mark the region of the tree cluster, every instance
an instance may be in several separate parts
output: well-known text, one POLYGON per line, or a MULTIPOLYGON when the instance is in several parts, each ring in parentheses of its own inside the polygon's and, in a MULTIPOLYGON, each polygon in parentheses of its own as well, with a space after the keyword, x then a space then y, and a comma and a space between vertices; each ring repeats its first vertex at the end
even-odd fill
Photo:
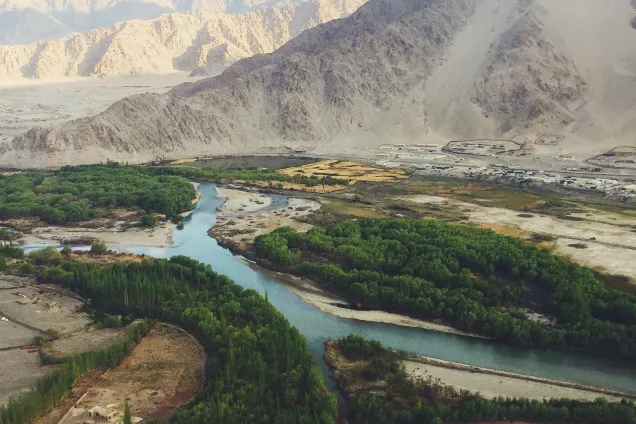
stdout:
POLYGON ((527 244, 523 240, 498 234, 489 230, 428 220, 367 220, 345 222, 303 233, 284 227, 256 239, 256 251, 258 256, 280 266, 311 277, 342 295, 355 306, 372 309, 380 309, 427 319, 441 319, 458 328, 521 346, 564 348, 599 352, 609 355, 632 357, 636 356, 636 296, 625 292, 606 289, 590 269, 572 263, 549 252, 527 244), (554 324, 529 319, 521 307, 529 307, 554 318, 554 324))
POLYGON ((337 401, 325 388, 322 374, 315 365, 304 338, 268 301, 255 291, 243 289, 228 278, 214 273, 211 268, 186 257, 181 256, 166 260, 145 260, 140 263, 114 264, 99 268, 85 263, 62 260, 58 265, 41 268, 38 272, 38 280, 64 285, 90 301, 91 307, 108 314, 157 319, 183 327, 198 337, 207 352, 206 385, 194 402, 178 412, 171 420, 175 423, 304 423, 310 424, 335 423, 337 401))
POLYGON ((71 222, 84 221, 104 216, 107 211, 116 207, 129 208, 140 208, 148 212, 158 212, 172 217, 190 209, 195 194, 194 187, 184 178, 173 176, 155 176, 140 172, 133 168, 120 166, 114 162, 107 165, 97 165, 66 167, 50 175, 39 172, 20 173, 8 176, 0 177, 0 218, 38 217, 49 224, 65 224, 71 222))

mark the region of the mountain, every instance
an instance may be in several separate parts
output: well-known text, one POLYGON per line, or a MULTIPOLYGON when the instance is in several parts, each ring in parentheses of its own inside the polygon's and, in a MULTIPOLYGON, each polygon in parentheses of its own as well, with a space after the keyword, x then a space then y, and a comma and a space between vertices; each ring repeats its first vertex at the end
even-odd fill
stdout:
POLYGON ((271 54, 257 55, 237 62, 218 76, 178 86, 165 95, 147 94, 125 98, 95 117, 70 122, 57 129, 35 128, 2 147, 1 163, 31 166, 114 160, 133 162, 211 154, 300 151, 323 153, 363 153, 382 142, 442 142, 454 139, 503 138, 544 134, 565 136, 558 149, 583 152, 618 145, 634 145, 636 131, 636 33, 630 24, 634 11, 630 0, 467 0, 371 0, 350 16, 323 24, 299 35, 271 54))
POLYGON ((180 12, 185 13, 245 13, 263 7, 287 2, 283 0, 136 0, 0 0, 0 44, 10 45, 25 44, 53 39, 76 32, 85 32, 96 28, 113 25, 118 22, 136 19, 152 19, 166 13, 180 12))
POLYGON ((45 79, 69 77, 132 75, 195 70, 196 75, 216 74, 237 60, 257 54, 271 52, 308 28, 350 14, 363 4, 364 0, 312 0, 305 3, 294 2, 278 6, 268 7, 244 14, 167 14, 153 20, 137 20, 125 22, 56 40, 17 46, 0 46, 0 78, 26 78, 45 79))

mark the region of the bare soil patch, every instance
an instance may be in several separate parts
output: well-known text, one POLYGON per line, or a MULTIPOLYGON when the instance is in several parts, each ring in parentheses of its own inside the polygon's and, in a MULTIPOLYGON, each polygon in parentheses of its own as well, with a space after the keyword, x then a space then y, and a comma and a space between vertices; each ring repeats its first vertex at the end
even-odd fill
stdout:
POLYGON ((106 371, 102 369, 98 369, 87 373, 78 378, 69 395, 62 399, 51 411, 35 420, 32 424, 56 424, 60 423, 63 417, 84 394, 92 387, 98 384, 106 371))
POLYGON ((67 244, 72 244, 79 240, 84 241, 99 240, 108 244, 125 244, 145 246, 170 247, 172 244, 172 233, 176 225, 169 221, 162 222, 157 226, 153 228, 130 227, 130 224, 124 221, 117 221, 111 226, 105 226, 97 228, 49 226, 34 228, 19 241, 22 243, 30 244, 43 243, 49 243, 53 242, 67 244))
POLYGON ((134 416, 149 419, 161 419, 169 417, 175 409, 189 401, 198 390, 204 379, 205 357, 204 349, 193 336, 178 328, 160 323, 137 345, 131 354, 121 365, 107 372, 98 384, 87 391, 81 400, 75 403, 62 422, 66 424, 84 423, 87 419, 87 411, 95 406, 100 406, 123 411, 125 399, 129 397, 134 416))
MULTIPOLYGON (((0 349, 8 349, 28 345, 33 343, 35 339, 40 333, 24 327, 12 321, 5 321, 3 319, 0 323, 0 349)), ((0 369, 4 366, 0 360, 0 369)), ((0 378, 0 386, 2 384, 0 378)))
POLYGON ((70 336, 57 339, 45 344, 42 349, 42 353, 62 360, 66 357, 88 351, 96 351, 111 345, 125 337, 125 331, 123 328, 103 328, 74 334, 70 336))
POLYGON ((271 197, 266 195, 240 190, 218 187, 216 187, 217 196, 226 199, 219 210, 219 215, 226 216, 239 215, 258 212, 270 206, 273 201, 271 197))
POLYGON ((5 404, 10 398, 30 389, 40 377, 54 367, 41 367, 39 352, 36 346, 26 347, 0 351, 0 404, 5 404))
POLYGON ((301 198, 289 198, 287 204, 284 208, 257 214, 253 214, 272 204, 271 198, 261 194, 234 190, 222 189, 221 196, 226 199, 219 211, 216 225, 210 229, 210 234, 226 244, 241 245, 252 243, 257 236, 268 233, 281 226, 288 226, 301 231, 310 229, 312 225, 300 222, 299 220, 321 209, 321 204, 315 201, 301 198))
POLYGON ((54 291, 46 290, 46 287, 27 286, 10 290, 0 290, 0 312, 11 321, 36 332, 45 332, 52 329, 61 334, 71 334, 83 329, 92 322, 87 315, 78 310, 83 306, 83 302, 79 300, 54 291))

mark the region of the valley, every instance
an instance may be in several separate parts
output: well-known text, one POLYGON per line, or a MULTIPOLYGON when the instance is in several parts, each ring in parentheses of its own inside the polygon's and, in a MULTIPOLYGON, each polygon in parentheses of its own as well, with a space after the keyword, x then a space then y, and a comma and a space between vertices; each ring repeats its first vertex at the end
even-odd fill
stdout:
MULTIPOLYGON (((233 258, 232 254, 218 245, 216 240, 206 235, 207 230, 223 244, 248 257, 255 237, 281 226, 291 226, 301 230, 336 222, 345 222, 370 216, 400 220, 399 216, 441 219, 452 222, 470 205, 477 206, 487 198, 496 207, 513 211, 528 205, 536 208, 544 201, 554 201, 554 194, 519 191, 514 197, 504 187, 482 184, 468 188, 452 182, 442 182, 413 177, 385 182, 358 182, 338 191, 322 193, 311 192, 311 184, 304 190, 286 190, 259 183, 258 178, 279 178, 275 174, 261 171, 248 175, 231 168, 196 171, 186 166, 179 173, 201 172, 208 178, 220 179, 242 175, 246 182, 217 187, 204 182, 197 186, 200 196, 194 211, 183 223, 183 230, 174 230, 171 247, 148 246, 125 244, 124 239, 109 245, 118 250, 160 258, 184 255, 211 263, 217 271, 233 277, 244 286, 267 294, 269 301, 297 326, 308 342, 310 350, 321 363, 325 338, 340 337, 353 332, 381 339, 389 345, 425 356, 455 363, 452 368, 434 368, 428 374, 442 376, 465 365, 566 381, 576 385, 593 386, 592 390, 610 390, 607 395, 612 397, 614 392, 635 393, 632 366, 572 352, 546 351, 502 345, 479 337, 461 337, 465 333, 439 321, 425 320, 374 310, 358 310, 343 306, 349 302, 310 281, 264 269, 233 258), (467 202, 458 207, 456 203, 442 209, 433 204, 403 201, 435 195, 447 196, 448 202, 467 202), (466 197, 467 193, 478 196, 471 204, 466 197)), ((531 396, 537 383, 533 378, 521 376, 503 386, 502 394, 531 396)), ((475 389, 488 394, 488 388, 500 381, 486 373, 482 379, 475 380, 475 389)), ((607 213, 603 206, 590 203, 586 220, 607 213)), ((613 211, 617 227, 630 220, 632 216, 613 211)), ((571 393, 557 384, 554 388, 540 388, 545 393, 571 393)), ((495 229, 504 233, 523 231, 502 224, 495 229)), ((93 255, 76 253, 75 260, 87 260, 93 255)), ((523 234, 530 243, 543 243, 533 241, 531 231, 523 234)), ((149 174, 169 171, 159 167, 149 174)), ((576 207, 563 199, 574 214, 576 207)), ((97 259, 103 267, 111 262, 97 259)), ((38 247, 26 245, 27 252, 38 247)))
POLYGON ((100 1, 0 0, 0 424, 184 423, 395 424, 634 424, 636 420, 636 101, 636 0, 321 0, 100 1))
MULTIPOLYGON (((84 118, 104 111, 116 101, 128 96, 144 93, 164 93, 170 90, 173 86, 186 82, 199 80, 189 76, 185 72, 158 76, 126 77, 102 79, 79 80, 66 82, 62 81, 42 82, 30 81, 12 82, 7 78, 0 78, 0 142, 9 142, 35 125, 53 128, 69 120, 84 118)), ((12 167, 9 163, 7 167, 12 167)))

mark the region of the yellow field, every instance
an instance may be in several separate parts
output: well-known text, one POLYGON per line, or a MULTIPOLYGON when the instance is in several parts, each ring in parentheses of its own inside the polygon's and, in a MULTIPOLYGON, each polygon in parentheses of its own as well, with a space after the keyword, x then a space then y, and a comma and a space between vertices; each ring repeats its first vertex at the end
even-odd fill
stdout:
MULTIPOLYGON (((348 180, 350 185, 354 184, 359 181, 368 182, 393 182, 408 178, 408 176, 403 170, 397 169, 387 169, 374 167, 351 161, 327 160, 323 160, 318 162, 297 167, 287 168, 279 170, 280 173, 290 176, 294 176, 299 174, 308 176, 325 177, 330 176, 335 178, 348 180)), ((341 189, 343 187, 334 187, 330 189, 328 187, 326 191, 333 191, 341 189)))
POLYGON ((186 164, 193 163, 198 159, 194 158, 186 158, 184 159, 180 159, 170 162, 170 165, 174 166, 175 165, 181 165, 186 164))

